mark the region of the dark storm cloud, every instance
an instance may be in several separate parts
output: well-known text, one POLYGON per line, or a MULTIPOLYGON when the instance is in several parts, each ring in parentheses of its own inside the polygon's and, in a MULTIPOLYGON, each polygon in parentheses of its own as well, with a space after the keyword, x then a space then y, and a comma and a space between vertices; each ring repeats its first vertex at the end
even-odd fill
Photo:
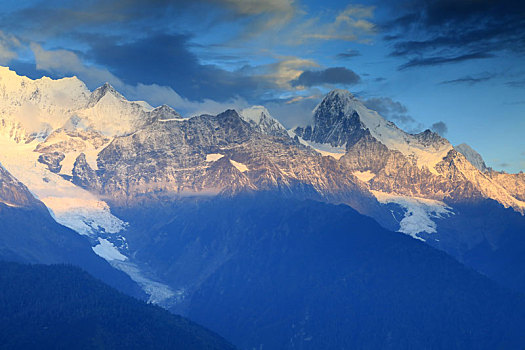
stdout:
POLYGON ((221 69, 216 66, 201 64, 197 56, 190 51, 189 36, 185 35, 158 34, 131 42, 120 43, 116 38, 99 36, 90 36, 87 40, 92 47, 87 53, 88 59, 108 68, 112 73, 119 77, 127 84, 157 84, 171 87, 184 97, 194 100, 199 100, 206 98, 223 101, 237 95, 247 98, 258 93, 260 89, 273 87, 269 81, 245 75, 237 71, 232 72, 221 69))
POLYGON ((394 20, 383 24, 382 28, 385 32, 384 40, 391 42, 393 47, 391 55, 396 56, 407 57, 410 61, 401 68, 457 62, 494 56, 498 51, 507 51, 516 53, 521 55, 525 53, 525 2, 512 0, 416 0, 409 3, 405 2, 397 3, 392 10, 398 13, 404 13, 394 20))
POLYGON ((67 2, 59 0, 48 0, 44 1, 36 1, 13 11, 3 8, 3 13, 0 13, 0 28, 28 35, 53 36, 62 35, 67 36, 72 33, 85 30, 123 31, 140 34, 153 30, 168 29, 181 31, 185 30, 185 23, 190 23, 196 27, 207 28, 215 24, 224 23, 250 18, 243 28, 243 35, 253 35, 269 26, 279 23, 285 23, 292 18, 295 13, 296 9, 292 0, 257 1, 233 0, 93 0, 73 2, 67 2))
POLYGON ((300 76, 296 79, 291 82, 292 86, 301 86, 308 87, 321 85, 328 84, 332 84, 351 85, 359 83, 361 79, 358 74, 357 74, 351 70, 344 67, 335 67, 331 68, 328 68, 324 70, 314 71, 309 70, 302 72, 300 76))
POLYGON ((354 57, 361 56, 361 54, 358 50, 352 49, 351 49, 344 52, 337 54, 337 56, 336 57, 340 59, 349 59, 354 57))
MULTIPOLYGON (((147 20, 155 16, 156 20, 173 12, 176 1, 162 0, 141 1, 137 0, 96 0, 94 1, 83 1, 72 3, 66 3, 58 1, 41 1, 12 13, 4 14, 1 22, 7 27, 16 30, 25 30, 32 34, 55 35, 66 34, 80 29, 109 24, 112 28, 138 21, 147 20)), ((156 21, 150 21, 150 26, 155 27, 156 21)), ((179 6, 183 6, 187 1, 181 1, 179 6)))
POLYGON ((371 98, 364 101, 366 107, 377 112, 388 120, 392 121, 405 130, 412 133, 418 132, 424 127, 408 114, 408 108, 399 102, 387 97, 379 97, 377 98, 371 98))
POLYGON ((448 131, 448 127, 447 126, 443 121, 440 121, 433 124, 432 123, 431 130, 435 132, 441 136, 444 137, 448 131))
POLYGON ((465 84, 472 85, 488 81, 494 78, 494 75, 489 74, 477 77, 469 76, 471 75, 461 77, 456 79, 444 81, 440 82, 440 84, 465 84))

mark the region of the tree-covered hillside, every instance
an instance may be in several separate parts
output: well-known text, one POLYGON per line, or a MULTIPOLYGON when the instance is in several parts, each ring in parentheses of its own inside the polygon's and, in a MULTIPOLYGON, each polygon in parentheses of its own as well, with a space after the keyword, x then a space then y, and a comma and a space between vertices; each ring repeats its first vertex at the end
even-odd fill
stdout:
POLYGON ((0 349, 167 349, 228 350, 235 349, 226 340, 186 319, 169 313, 168 311, 127 296, 102 283, 76 267, 61 265, 25 265, 8 262, 0 262, 0 349))

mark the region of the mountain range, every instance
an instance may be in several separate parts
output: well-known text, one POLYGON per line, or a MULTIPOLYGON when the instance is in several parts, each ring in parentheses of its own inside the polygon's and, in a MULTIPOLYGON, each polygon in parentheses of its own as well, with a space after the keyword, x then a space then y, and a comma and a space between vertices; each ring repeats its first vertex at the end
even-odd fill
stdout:
POLYGON ((417 349, 518 348, 523 345, 523 295, 525 291, 525 175, 501 173, 487 167, 481 156, 466 144, 456 146, 430 130, 410 135, 367 107, 347 90, 331 90, 313 112, 311 123, 288 130, 262 106, 212 115, 182 116, 169 106, 152 107, 144 101, 129 101, 108 84, 91 92, 78 78, 29 80, 4 67, 0 71, 0 214, 3 218, 0 257, 10 260, 46 263, 65 262, 77 264, 120 290, 184 315, 218 332, 241 348, 269 348, 312 349, 320 348, 417 349), (494 316, 504 320, 513 327, 500 327, 493 322, 494 316))

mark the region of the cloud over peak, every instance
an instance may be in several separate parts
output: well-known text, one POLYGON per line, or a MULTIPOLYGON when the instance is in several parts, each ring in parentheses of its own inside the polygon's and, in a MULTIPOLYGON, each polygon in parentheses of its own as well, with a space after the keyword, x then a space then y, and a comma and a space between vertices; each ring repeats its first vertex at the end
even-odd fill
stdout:
POLYGON ((296 79, 291 82, 292 86, 299 87, 308 87, 329 84, 352 85, 359 83, 361 80, 360 76, 350 69, 343 67, 333 67, 322 70, 307 70, 301 73, 296 79))

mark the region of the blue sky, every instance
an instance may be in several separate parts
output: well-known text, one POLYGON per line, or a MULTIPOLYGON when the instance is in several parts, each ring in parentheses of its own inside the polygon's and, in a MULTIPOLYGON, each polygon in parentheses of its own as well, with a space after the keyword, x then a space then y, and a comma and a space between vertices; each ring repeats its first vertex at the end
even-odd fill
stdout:
POLYGON ((55 78, 76 75, 93 89, 108 81, 130 99, 146 100, 153 105, 168 104, 187 116, 204 112, 217 113, 227 108, 263 104, 288 127, 308 123, 311 111, 326 92, 334 88, 345 88, 406 130, 414 133, 431 127, 456 144, 466 142, 481 153, 488 165, 498 170, 513 172, 525 169, 525 2, 506 0, 428 0, 373 1, 213 0, 89 0, 81 2, 66 1, 4 0, 0 23, 0 64, 10 66, 19 73, 35 78, 45 75, 55 78))

